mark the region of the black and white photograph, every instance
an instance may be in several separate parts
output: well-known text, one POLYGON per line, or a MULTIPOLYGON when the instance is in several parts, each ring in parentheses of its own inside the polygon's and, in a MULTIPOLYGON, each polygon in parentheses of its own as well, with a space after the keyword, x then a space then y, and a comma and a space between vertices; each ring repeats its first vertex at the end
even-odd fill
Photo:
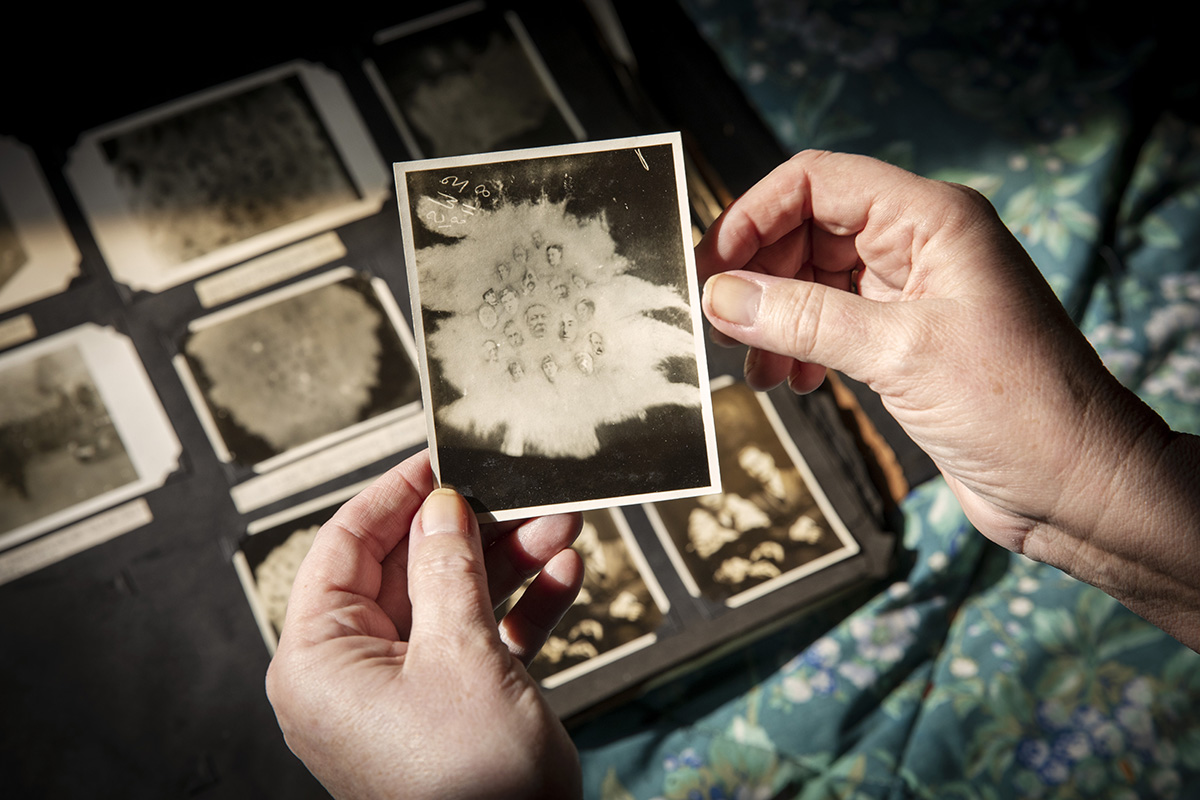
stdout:
POLYGON ((420 413, 421 393, 415 348, 410 331, 384 281, 343 266, 192 321, 175 356, 176 368, 221 461, 264 472, 396 419, 420 413))
POLYGON ((582 531, 573 546, 585 561, 584 583, 575 602, 561 620, 529 667, 529 674, 547 688, 558 686, 655 643, 669 605, 668 599, 656 580, 623 515, 618 509, 584 511, 582 531))
POLYGON ((339 507, 372 482, 365 481, 298 505, 290 509, 250 522, 233 559, 234 566, 268 651, 273 654, 282 628, 292 587, 301 562, 307 554, 320 527, 331 518, 339 507))
POLYGON ((429 158, 568 143, 584 139, 584 132, 517 15, 511 11, 500 13, 480 2, 466 3, 376 33, 372 55, 364 66, 413 158, 429 158))
POLYGON ((80 255, 34 153, 12 137, 0 136, 0 313, 17 308, 64 291, 79 273, 80 255))
POLYGON ((751 390, 747 385, 724 377, 714 381, 713 399, 724 492, 697 498, 655 503, 646 507, 647 515, 691 594, 731 607, 738 607, 766 593, 856 554, 860 548, 824 495, 795 444, 780 421, 768 396, 751 390))
POLYGON ((160 486, 178 466, 180 446, 130 340, 116 331, 89 324, 32 343, 0 356, 0 548, 12 546, 160 486))
POLYGON ((85 134, 72 151, 66 172, 114 278, 134 290, 159 291, 380 211, 388 192, 388 171, 339 76, 319 65, 295 62, 173 103, 85 134))
POLYGON ((432 456, 438 479, 462 493, 484 519, 508 519, 555 511, 580 510, 716 492, 720 484, 678 133, 397 164, 395 168, 432 456))

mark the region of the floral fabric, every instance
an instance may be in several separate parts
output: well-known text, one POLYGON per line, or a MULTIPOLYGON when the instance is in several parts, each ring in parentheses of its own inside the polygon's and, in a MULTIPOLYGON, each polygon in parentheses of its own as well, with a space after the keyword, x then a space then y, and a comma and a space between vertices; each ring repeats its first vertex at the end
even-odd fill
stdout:
MULTIPOLYGON (((721 798, 1200 798, 1200 658, 1096 589, 992 545, 972 529, 943 481, 918 486, 903 504, 902 563, 886 588, 871 598, 845 601, 575 729, 588 796, 607 800, 721 798)), ((1195 97, 1195 77, 1163 74, 1156 65, 1158 41, 1121 17, 1106 19, 1081 2, 977 2, 946 9, 931 0, 756 0, 684 0, 685 9, 782 144, 792 151, 815 147, 870 154, 928 176, 970 184, 990 198, 1112 371, 1178 430, 1200 433, 1200 127, 1174 99, 1195 97)))

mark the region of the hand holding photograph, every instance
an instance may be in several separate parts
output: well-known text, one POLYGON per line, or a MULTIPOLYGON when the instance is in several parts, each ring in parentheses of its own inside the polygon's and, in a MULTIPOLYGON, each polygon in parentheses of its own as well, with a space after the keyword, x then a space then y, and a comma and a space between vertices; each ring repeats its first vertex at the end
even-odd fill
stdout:
POLYGON ((579 510, 716 492, 720 483, 690 237, 679 134, 660 135, 395 164, 395 170, 434 467, 440 481, 459 490, 485 519, 509 519, 552 511, 579 510))

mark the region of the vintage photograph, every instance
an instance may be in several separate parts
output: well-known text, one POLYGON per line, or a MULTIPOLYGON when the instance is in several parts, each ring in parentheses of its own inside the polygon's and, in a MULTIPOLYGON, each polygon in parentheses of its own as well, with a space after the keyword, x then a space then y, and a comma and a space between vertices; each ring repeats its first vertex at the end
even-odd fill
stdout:
MULTIPOLYGON (((584 584, 574 604, 566 613, 530 666, 528 672, 546 688, 553 688, 654 643, 670 603, 654 577, 622 514, 616 509, 585 511, 582 531, 573 546, 585 562, 584 584)), ((516 594, 509 603, 510 608, 520 597, 516 594)))
POLYGON ((678 133, 610 141, 396 164, 396 176, 434 465, 440 480, 464 494, 484 519, 508 519, 561 510, 579 510, 714 492, 720 485, 678 133))
POLYGON ((180 447, 129 339, 111 330, 88 324, 0 355, 0 547, 11 546, 159 486, 177 466, 180 447))
POLYGON ((368 429, 420 411, 421 394, 415 347, 409 329, 384 282, 343 266, 192 321, 174 363, 220 459, 264 472, 368 429))
POLYGON ((234 556, 234 565, 269 652, 274 653, 283 624, 292 587, 301 562, 308 552, 318 530, 340 506, 368 485, 371 481, 365 481, 250 523, 234 556))
POLYGON ((297 62, 200 94, 86 134, 73 150, 66 171, 115 279, 135 289, 158 291, 379 211, 386 197, 390 178, 339 76, 319 66, 297 62))
POLYGON ((560 144, 581 140, 585 134, 515 12, 498 13, 481 2, 466 3, 375 34, 371 57, 364 66, 413 158, 429 158, 560 144))
POLYGON ((769 397, 728 378, 715 381, 712 396, 723 482, 723 493, 691 499, 674 500, 646 506, 647 514, 691 594, 735 608, 774 589, 858 553, 859 547, 824 495, 795 444, 780 421, 769 397))
POLYGON ((79 273, 80 255, 33 152, 12 137, 0 136, 0 313, 7 311, 64 291, 79 273))

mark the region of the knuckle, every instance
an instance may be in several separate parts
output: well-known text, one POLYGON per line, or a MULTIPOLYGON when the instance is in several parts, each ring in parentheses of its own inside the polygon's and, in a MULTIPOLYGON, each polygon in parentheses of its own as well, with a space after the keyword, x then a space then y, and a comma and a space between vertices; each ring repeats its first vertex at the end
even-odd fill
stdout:
POLYGON ((823 322, 823 304, 814 284, 798 280, 788 282, 782 292, 778 289, 767 294, 770 298, 767 317, 768 321, 767 336, 770 341, 764 343, 769 348, 801 360, 806 360, 814 350, 823 322))
POLYGON ((481 561, 471 553, 461 549, 437 548, 431 552, 427 552, 422 555, 420 567, 410 579, 426 578, 439 581, 450 579, 459 579, 463 577, 486 577, 485 569, 481 561))
POLYGON ((948 202, 946 214, 951 222, 957 223, 964 228, 974 223, 988 221, 998 218, 998 214, 992 202, 979 191, 972 187, 958 183, 942 182, 942 186, 947 195, 948 202))

